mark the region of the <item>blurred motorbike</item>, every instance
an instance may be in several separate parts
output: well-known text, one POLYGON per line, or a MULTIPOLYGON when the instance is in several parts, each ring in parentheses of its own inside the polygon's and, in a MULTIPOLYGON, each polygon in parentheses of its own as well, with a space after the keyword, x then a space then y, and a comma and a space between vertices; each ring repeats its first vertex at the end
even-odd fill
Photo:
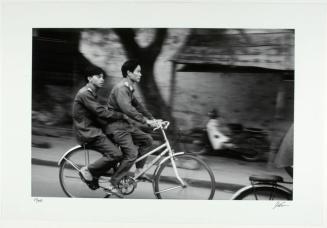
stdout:
POLYGON ((223 125, 220 120, 218 111, 215 109, 208 113, 209 119, 205 128, 198 129, 194 129, 190 132, 190 136, 194 139, 192 143, 196 149, 193 149, 192 152, 198 154, 205 154, 212 155, 224 152, 230 153, 238 155, 243 159, 247 161, 257 161, 265 158, 266 153, 269 152, 270 147, 270 143, 268 139, 268 134, 264 130, 257 128, 245 127, 241 124, 237 123, 228 123, 223 125))

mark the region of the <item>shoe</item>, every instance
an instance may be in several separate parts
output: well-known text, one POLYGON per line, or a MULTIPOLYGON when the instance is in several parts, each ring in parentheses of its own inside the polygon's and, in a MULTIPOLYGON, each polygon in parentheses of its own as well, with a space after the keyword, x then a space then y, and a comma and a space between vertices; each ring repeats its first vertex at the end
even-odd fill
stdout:
POLYGON ((119 189, 110 182, 108 181, 109 182, 105 182, 100 185, 100 187, 102 187, 106 193, 110 194, 114 194, 116 196, 120 198, 123 198, 124 197, 121 193, 119 189))
POLYGON ((92 190, 95 190, 99 188, 98 178, 93 178, 92 174, 91 174, 87 168, 88 167, 83 167, 79 172, 79 176, 81 177, 82 181, 86 183, 88 187, 92 190), (91 181, 90 181, 85 178, 91 179, 91 181), (91 176, 92 178, 89 177, 91 176))
POLYGON ((88 169, 87 166, 85 166, 80 169, 80 173, 85 180, 89 182, 93 180, 93 176, 92 175, 88 169))

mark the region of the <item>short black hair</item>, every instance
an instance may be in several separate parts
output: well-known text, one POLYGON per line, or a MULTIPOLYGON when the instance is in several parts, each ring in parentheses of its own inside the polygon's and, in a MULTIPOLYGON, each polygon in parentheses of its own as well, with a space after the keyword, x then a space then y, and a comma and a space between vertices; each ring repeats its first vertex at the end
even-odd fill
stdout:
POLYGON ((92 77, 94 75, 98 75, 103 74, 104 79, 106 76, 105 72, 99 67, 92 65, 90 65, 86 67, 84 73, 84 77, 87 83, 88 81, 88 77, 92 77))
POLYGON ((124 78, 127 77, 127 71, 133 72, 136 68, 139 64, 140 65, 138 60, 134 59, 132 59, 127 61, 122 65, 121 70, 122 74, 124 78))

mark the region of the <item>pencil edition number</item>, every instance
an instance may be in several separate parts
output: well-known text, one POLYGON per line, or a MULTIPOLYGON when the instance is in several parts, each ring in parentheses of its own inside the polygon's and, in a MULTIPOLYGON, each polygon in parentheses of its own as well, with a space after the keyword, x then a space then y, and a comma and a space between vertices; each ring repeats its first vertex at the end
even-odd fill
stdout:
POLYGON ((34 203, 38 204, 43 202, 43 199, 39 198, 35 198, 33 199, 34 203))

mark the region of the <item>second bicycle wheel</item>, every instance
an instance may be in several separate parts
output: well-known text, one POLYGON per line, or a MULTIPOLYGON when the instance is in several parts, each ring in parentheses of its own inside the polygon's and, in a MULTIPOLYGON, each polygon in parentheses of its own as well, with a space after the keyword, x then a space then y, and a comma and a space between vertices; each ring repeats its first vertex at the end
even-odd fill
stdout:
POLYGON ((154 190, 155 194, 158 199, 175 199, 198 200, 205 200, 212 199, 214 195, 215 191, 215 179, 213 173, 206 163, 194 155, 182 154, 173 157, 175 163, 177 168, 177 176, 176 174, 171 159, 166 160, 159 168, 154 181, 154 190), (179 176, 180 180, 176 177, 179 176))
MULTIPOLYGON (((102 157, 102 154, 94 150, 79 148, 73 151, 65 157, 65 158, 61 163, 59 169, 59 177, 61 186, 63 190, 68 197, 85 198, 101 198, 106 197, 107 194, 102 190, 104 189, 99 188, 95 190, 90 189, 87 184, 83 182, 79 175, 79 171, 82 167, 87 165, 102 157)), ((101 181, 101 177, 99 181, 101 181)))
POLYGON ((250 188, 242 192, 236 197, 235 196, 234 200, 272 200, 281 201, 292 200, 292 194, 289 193, 281 189, 265 186, 257 186, 254 188, 250 188))

